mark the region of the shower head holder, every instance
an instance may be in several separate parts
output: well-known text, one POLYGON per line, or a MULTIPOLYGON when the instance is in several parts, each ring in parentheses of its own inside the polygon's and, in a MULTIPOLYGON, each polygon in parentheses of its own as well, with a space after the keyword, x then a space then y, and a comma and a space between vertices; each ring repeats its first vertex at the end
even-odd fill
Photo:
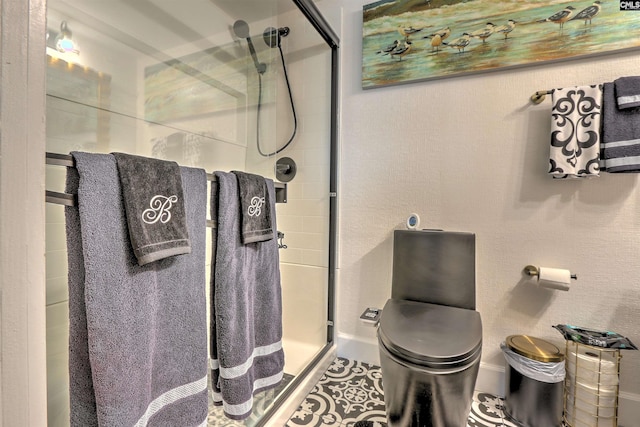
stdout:
POLYGON ((290 31, 289 27, 281 27, 279 28, 269 27, 264 30, 263 34, 263 38, 266 45, 272 48, 279 47, 281 42, 281 38, 289 35, 290 31))

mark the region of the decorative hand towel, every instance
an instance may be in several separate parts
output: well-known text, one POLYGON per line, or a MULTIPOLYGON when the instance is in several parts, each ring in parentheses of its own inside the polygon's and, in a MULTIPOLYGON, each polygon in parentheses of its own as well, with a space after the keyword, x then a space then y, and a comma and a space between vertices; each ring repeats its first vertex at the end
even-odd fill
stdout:
POLYGON ((70 330, 69 357, 71 426, 206 426, 208 407, 207 384, 207 343, 205 293, 206 175, 203 170, 182 168, 186 214, 191 240, 192 254, 164 259, 146 266, 139 266, 130 246, 116 162, 113 155, 73 152, 77 169, 68 168, 66 192, 77 193, 79 205, 65 209, 69 268, 69 302, 70 330))
POLYGON ((133 250, 141 266, 154 261, 173 256, 190 253, 191 249, 185 215, 182 183, 178 163, 120 153, 113 153, 116 160, 123 196, 129 234, 133 250))
POLYGON ((617 103, 617 107, 620 109, 634 108, 640 106, 640 76, 632 76, 628 77, 623 77, 619 78, 614 81, 615 89, 615 99, 617 103))
MULTIPOLYGON (((238 183, 235 174, 216 172, 217 184, 212 186, 211 197, 211 218, 217 218, 217 228, 212 231, 216 243, 215 254, 212 260, 211 353, 211 373, 214 404, 223 406, 224 414, 231 419, 239 420, 247 418, 252 412, 253 394, 277 386, 283 377, 284 357, 282 346, 282 307, 278 249, 275 237, 267 241, 244 245, 241 240, 241 233, 238 183)), ((271 210, 275 212, 275 192, 273 181, 266 180, 271 210)), ((271 215, 271 228, 276 231, 275 215, 271 215)))
POLYGON ((600 131, 602 96, 601 85, 593 85, 553 90, 552 96, 552 113, 550 159, 550 166, 549 173, 555 178, 571 178, 595 176, 599 174, 600 131))
POLYGON ((274 238, 274 230, 271 225, 271 206, 266 184, 265 178, 261 176, 238 171, 231 171, 237 177, 239 192, 241 210, 242 210, 241 220, 242 240, 244 244, 265 241, 274 238))
POLYGON ((602 137, 601 168, 609 173, 640 172, 640 108, 619 109, 616 104, 614 83, 604 83, 602 137))

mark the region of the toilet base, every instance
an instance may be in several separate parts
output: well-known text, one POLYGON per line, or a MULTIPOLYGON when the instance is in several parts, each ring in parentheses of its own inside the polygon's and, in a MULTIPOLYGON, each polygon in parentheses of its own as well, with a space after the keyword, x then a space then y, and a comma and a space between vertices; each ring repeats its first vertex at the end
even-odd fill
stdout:
POLYGON ((479 351, 476 359, 464 366, 456 369, 445 371, 433 370, 408 364, 389 352, 379 339, 380 359, 381 363, 384 395, 388 423, 389 427, 462 427, 466 426, 473 399, 475 384, 479 369, 480 355, 479 351))

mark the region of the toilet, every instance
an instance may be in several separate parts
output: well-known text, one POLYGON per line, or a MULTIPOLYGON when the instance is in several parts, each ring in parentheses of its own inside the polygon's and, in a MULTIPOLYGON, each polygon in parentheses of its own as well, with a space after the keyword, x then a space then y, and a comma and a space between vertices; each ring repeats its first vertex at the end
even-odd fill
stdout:
POLYGON ((385 402, 389 427, 465 427, 470 410, 481 356, 482 342, 482 326, 480 314, 475 309, 475 234, 434 230, 396 230, 394 234, 392 292, 382 311, 377 331, 385 402))

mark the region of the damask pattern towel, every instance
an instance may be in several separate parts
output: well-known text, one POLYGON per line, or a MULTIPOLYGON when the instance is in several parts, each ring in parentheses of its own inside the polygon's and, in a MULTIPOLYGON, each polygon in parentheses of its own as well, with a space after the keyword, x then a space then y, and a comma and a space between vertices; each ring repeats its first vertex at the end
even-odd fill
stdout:
POLYGON ((600 132, 602 101, 602 85, 592 85, 567 88, 555 89, 552 94, 551 132, 550 163, 549 173, 555 178, 574 178, 599 176, 600 132))

